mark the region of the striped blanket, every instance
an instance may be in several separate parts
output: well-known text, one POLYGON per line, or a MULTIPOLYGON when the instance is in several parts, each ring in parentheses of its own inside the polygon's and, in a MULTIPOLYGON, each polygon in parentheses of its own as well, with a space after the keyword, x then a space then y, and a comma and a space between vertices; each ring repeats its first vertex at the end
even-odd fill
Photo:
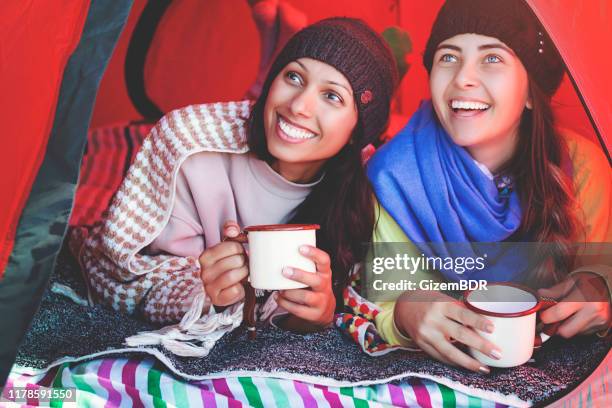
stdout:
MULTIPOLYGON (((186 382, 178 380, 156 365, 153 359, 130 359, 120 358, 99 360, 73 365, 64 364, 37 376, 19 374, 19 366, 12 372, 4 390, 4 395, 8 396, 11 390, 19 387, 33 390, 42 387, 76 390, 76 406, 107 407, 228 407, 232 408, 249 407, 351 407, 360 408, 393 406, 397 407, 492 408, 502 408, 504 405, 468 395, 429 380, 415 378, 395 384, 386 384, 363 387, 331 387, 308 384, 297 381, 268 378, 244 377, 186 382)), ((612 406, 612 363, 609 358, 607 363, 600 366, 583 385, 559 401, 551 404, 552 408, 569 407, 582 408, 592 407, 596 408, 612 406)), ((57 400, 50 405, 56 407, 69 407, 75 405, 57 400)), ((30 399, 25 402, 28 406, 41 406, 37 400, 30 399)))
MULTIPOLYGON (((145 323, 99 306, 89 307, 86 302, 76 303, 57 291, 57 283, 72 284, 62 276, 55 276, 51 290, 47 292, 17 357, 15 374, 30 374, 19 380, 35 384, 40 373, 48 382, 54 370, 77 372, 85 367, 97 367, 95 373, 87 374, 93 383, 106 383, 105 375, 115 375, 110 381, 121 389, 121 383, 128 391, 135 375, 139 382, 144 378, 155 378, 155 374, 119 362, 129 359, 139 366, 146 360, 151 368, 153 353, 166 367, 156 366, 157 370, 177 383, 172 389, 199 383, 211 384, 220 379, 239 384, 251 381, 255 384, 302 384, 312 392, 321 393, 315 389, 332 389, 340 396, 347 390, 366 390, 377 398, 374 402, 386 401, 379 394, 391 394, 387 386, 398 383, 416 398, 415 384, 431 384, 438 396, 449 386, 458 395, 469 395, 475 400, 495 401, 502 404, 524 406, 557 398, 579 383, 596 369, 610 348, 612 339, 577 338, 567 342, 552 339, 536 357, 536 362, 509 370, 495 370, 487 377, 443 365, 420 353, 397 351, 373 357, 362 352, 355 343, 336 329, 311 334, 306 337, 272 328, 261 329, 257 341, 246 341, 246 329, 242 326, 216 344, 216 351, 205 358, 182 358, 171 355, 158 348, 126 350, 122 344, 128 330, 142 330, 145 323), (92 361, 91 353, 99 356, 92 361)), ((70 274, 65 257, 58 260, 58 275, 70 274)), ((142 383, 138 383, 136 393, 147 395, 142 383)), ((106 391, 101 391, 103 398, 108 398, 106 391)))
MULTIPOLYGON (((9 390, 15 387, 26 387, 33 389, 41 386, 62 389, 77 389, 76 398, 77 406, 132 407, 229 407, 236 408, 245 406, 256 407, 354 407, 358 408, 395 406, 400 407, 442 407, 446 408, 463 407, 501 408, 507 406, 470 396, 429 380, 414 378, 400 383, 355 387, 334 387, 315 385, 293 380, 251 377, 224 378, 189 382, 180 381, 166 372, 151 359, 102 359, 74 365, 65 364, 49 371, 42 375, 34 376, 18 373, 18 368, 11 374, 4 393, 9 396, 9 390)), ((51 406, 70 406, 57 400, 51 406)), ((35 399, 29 399, 28 405, 39 406, 35 399)))

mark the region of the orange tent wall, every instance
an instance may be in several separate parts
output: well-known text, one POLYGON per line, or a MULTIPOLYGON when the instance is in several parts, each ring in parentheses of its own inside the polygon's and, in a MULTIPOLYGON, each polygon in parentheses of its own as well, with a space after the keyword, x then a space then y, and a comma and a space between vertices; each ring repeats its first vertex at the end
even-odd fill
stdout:
POLYGON ((42 162, 54 117, 56 104, 64 69, 69 58, 79 41, 89 6, 89 0, 65 0, 60 8, 53 2, 27 0, 23 1, 1 1, 0 6, 0 37, 2 41, 0 52, 0 87, 2 94, 0 101, 0 121, 3 125, 0 155, 0 189, 3 193, 0 203, 0 278, 13 246, 14 235, 19 216, 28 197, 33 181, 42 162))

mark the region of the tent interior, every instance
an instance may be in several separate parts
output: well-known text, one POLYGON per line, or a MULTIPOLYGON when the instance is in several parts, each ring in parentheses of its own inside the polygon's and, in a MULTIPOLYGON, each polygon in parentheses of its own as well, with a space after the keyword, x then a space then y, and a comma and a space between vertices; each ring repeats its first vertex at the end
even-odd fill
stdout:
MULTIPOLYGON (((187 2, 170 5, 161 19, 146 60, 144 71, 145 88, 149 97, 164 112, 194 103, 240 100, 256 77, 260 52, 257 32, 247 1, 232 0, 225 2, 187 2)), ((427 73, 420 61, 429 30, 442 1, 434 0, 425 2, 386 0, 374 2, 341 0, 337 1, 314 0, 306 2, 292 1, 287 2, 303 13, 309 23, 329 16, 346 15, 363 19, 379 32, 393 26, 403 29, 412 41, 412 50, 404 57, 410 67, 402 81, 394 106, 394 116, 389 134, 393 134, 403 126, 422 100, 429 97, 427 73)), ((101 83, 91 124, 93 128, 122 121, 139 120, 142 116, 131 103, 125 85, 124 64, 131 35, 146 1, 136 0, 116 49, 101 83)), ((554 100, 554 107, 561 126, 568 127, 592 139, 596 139, 594 129, 570 79, 566 77, 554 100)), ((564 18, 582 26, 581 22, 588 21, 589 13, 598 10, 576 10, 575 14, 568 13, 564 18)), ((550 7, 543 1, 534 1, 545 12, 550 12, 550 7)), ((563 25, 563 19, 556 24, 563 25)))
MULTIPOLYGON (((138 108, 133 91, 164 113, 191 104, 241 100, 256 78, 259 69, 260 45, 257 28, 252 17, 249 2, 244 0, 183 1, 159 1, 164 13, 147 28, 154 35, 144 49, 137 49, 132 56, 139 59, 126 75, 126 60, 130 46, 136 47, 134 33, 149 0, 134 0, 98 88, 89 123, 89 143, 97 130, 104 129, 150 124, 159 119, 159 115, 143 113, 142 105, 138 108), (141 77, 142 84, 128 83, 135 69, 141 77)), ((5 240, 0 251, 0 271, 15 258, 13 265, 20 265, 12 249, 18 250, 22 214, 28 203, 33 186, 52 140, 48 137, 53 127, 63 69, 78 43, 89 5, 87 0, 70 0, 62 13, 49 7, 41 12, 44 20, 63 19, 67 22, 62 29, 67 40, 62 49, 49 57, 45 37, 61 26, 48 21, 32 34, 22 51, 11 50, 17 61, 31 68, 20 74, 15 67, 0 67, 0 72, 18 80, 2 76, 0 80, 18 111, 6 116, 9 131, 24 135, 18 144, 3 138, 0 168, 7 177, 3 177, 3 188, 16 193, 0 200, 0 231, 5 240), (28 104, 35 97, 36 105, 28 104)), ((611 37, 611 2, 570 0, 565 1, 527 0, 556 45, 569 70, 553 100, 554 115, 559 126, 571 129, 597 143, 609 160, 612 143, 612 113, 608 97, 612 89, 612 77, 604 71, 612 65, 612 56, 603 42, 611 37)), ((311 23, 330 16, 347 16, 361 18, 379 32, 395 26, 403 35, 404 54, 399 57, 407 68, 392 106, 392 114, 386 139, 403 128, 422 100, 429 98, 428 76, 421 59, 432 23, 443 1, 389 0, 281 0, 294 24, 311 23)), ((79 224, 88 194, 77 186, 69 200, 69 207, 75 209, 69 224, 74 227, 79 224)), ((42 269, 46 277, 32 293, 29 307, 35 312, 52 271, 42 269)), ((55 259, 62 243, 50 243, 48 269, 55 265, 55 259)), ((3 324, 12 309, 24 309, 23 304, 6 302, 0 309, 5 315, 3 324)), ((25 313, 24 320, 12 329, 26 333, 31 316, 25 313)), ((83 172, 93 146, 86 146, 82 167, 79 154, 77 164, 83 172)), ((5 286, 15 282, 7 271, 5 286)), ((10 357, 14 356, 15 350, 0 350, 10 357)), ((106 167, 118 166, 121 162, 107 162, 106 167)), ((489 393, 475 394, 484 400, 489 393)), ((565 390, 556 396, 569 394, 572 390, 565 390)), ((16 15, 23 10, 9 9, 16 15)), ((60 238, 65 237, 65 229, 61 229, 60 238)), ((108 203, 111 193, 103 198, 108 203)), ((8 35, 0 29, 0 37, 8 35)), ((8 113, 8 105, 1 110, 8 113)), ((11 339, 22 339, 22 334, 11 339)))

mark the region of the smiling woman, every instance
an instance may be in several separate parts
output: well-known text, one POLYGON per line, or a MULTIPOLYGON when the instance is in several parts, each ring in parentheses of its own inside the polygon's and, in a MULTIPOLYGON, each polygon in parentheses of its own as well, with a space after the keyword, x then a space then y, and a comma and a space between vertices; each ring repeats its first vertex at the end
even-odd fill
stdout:
POLYGON ((337 70, 328 64, 309 58, 302 58, 288 64, 272 83, 269 95, 264 108, 264 122, 268 149, 272 155, 278 159, 272 166, 275 170, 290 180, 299 182, 311 179, 321 170, 326 160, 338 153, 348 143, 357 122, 358 113, 349 81, 337 70))
MULTIPOLYGON (((484 270, 463 273, 456 268, 440 267, 436 274, 436 280, 455 282, 484 279, 490 282, 521 282, 560 302, 542 313, 542 323, 559 323, 559 334, 566 338, 610 328, 611 308, 609 300, 600 298, 585 301, 580 292, 592 278, 597 291, 605 293, 608 276, 593 265, 582 265, 580 256, 576 257, 571 243, 606 242, 611 241, 612 173, 606 159, 598 148, 580 136, 556 127, 550 102, 564 75, 564 65, 547 33, 523 0, 446 0, 435 21, 423 57, 423 63, 429 74, 431 101, 424 102, 403 131, 380 150, 370 161, 368 173, 382 209, 375 233, 375 241, 413 243, 420 253, 442 257, 478 256, 481 252, 473 242, 546 242, 554 255, 534 266, 511 251, 501 251, 484 270), (450 246, 435 243, 450 243, 470 243, 467 250, 455 250, 450 246)), ((496 360, 507 352, 478 333, 493 331, 492 323, 443 293, 429 291, 425 293, 431 301, 421 302, 418 291, 406 291, 396 301, 381 305, 375 322, 383 337, 391 344, 416 345, 438 360, 483 373, 489 373, 488 367, 460 350, 450 339, 456 340, 496 360)), ((431 279, 432 275, 418 270, 413 278, 431 279)))
POLYGON ((131 313, 141 310, 149 321, 164 323, 178 322, 185 316, 203 319, 212 330, 199 337, 199 347, 185 346, 192 355, 206 355, 220 335, 239 324, 245 292, 243 282, 249 274, 243 246, 226 240, 248 225, 285 223, 320 224, 316 247, 301 247, 301 254, 315 262, 317 274, 307 273, 288 265, 287 275, 309 288, 286 290, 267 297, 257 309, 261 320, 270 320, 280 314, 277 324, 300 332, 318 330, 330 324, 351 268, 364 257, 362 243, 368 241, 372 233, 374 212, 371 192, 361 161, 361 150, 385 131, 391 99, 397 84, 397 73, 391 54, 382 38, 359 19, 333 18, 317 22, 294 35, 273 62, 258 101, 191 106, 169 113, 154 127, 118 192, 101 227, 86 240, 80 257, 94 294, 101 302, 131 313), (366 91, 372 98, 360 98, 366 91))
POLYGON ((525 108, 532 108, 528 93, 528 80, 526 70, 514 52, 495 38, 476 34, 460 34, 446 40, 439 45, 434 55, 430 78, 430 85, 433 107, 441 124, 455 143, 467 149, 475 160, 484 165, 494 174, 512 156, 517 141, 521 114, 525 108))

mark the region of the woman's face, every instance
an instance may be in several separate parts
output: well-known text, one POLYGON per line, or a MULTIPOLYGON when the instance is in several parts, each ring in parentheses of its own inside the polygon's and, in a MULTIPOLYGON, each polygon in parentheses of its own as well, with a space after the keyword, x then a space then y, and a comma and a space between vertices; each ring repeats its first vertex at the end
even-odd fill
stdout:
POLYGON ((301 58, 289 63, 276 77, 271 85, 264 109, 264 126, 268 150, 278 161, 272 165, 275 169, 292 181, 305 182, 314 177, 326 161, 338 153, 349 141, 358 119, 358 115, 352 89, 347 79, 337 70, 328 64, 309 58, 301 58))
POLYGON ((465 147, 475 159, 486 165, 493 171, 511 157, 517 142, 521 114, 526 107, 531 109, 528 88, 528 79, 526 71, 520 60, 509 47, 496 38, 475 34, 461 34, 443 41, 437 47, 430 76, 430 87, 433 105, 441 124, 456 144, 465 147))

